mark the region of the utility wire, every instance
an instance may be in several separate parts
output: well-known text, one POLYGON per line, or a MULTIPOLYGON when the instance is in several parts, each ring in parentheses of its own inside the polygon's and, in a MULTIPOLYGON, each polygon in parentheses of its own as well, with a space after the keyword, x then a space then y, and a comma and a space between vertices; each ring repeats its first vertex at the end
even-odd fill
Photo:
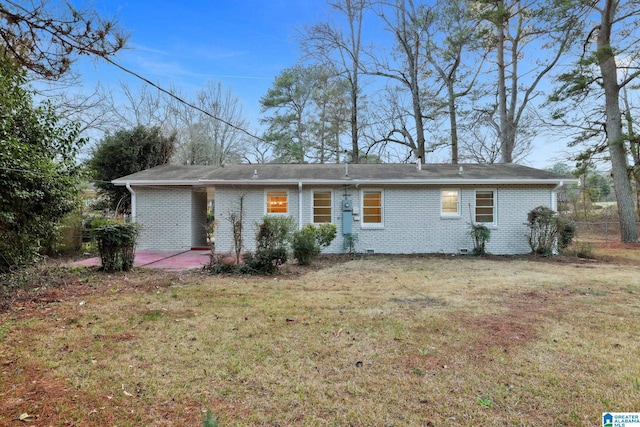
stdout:
POLYGON ((180 97, 146 78, 132 70, 127 68, 111 59, 107 56, 98 54, 101 58, 123 71, 141 80, 149 85, 166 94, 178 101, 200 112, 213 119, 221 122, 253 138, 265 143, 270 144, 270 142, 226 120, 212 114, 200 107, 180 97))

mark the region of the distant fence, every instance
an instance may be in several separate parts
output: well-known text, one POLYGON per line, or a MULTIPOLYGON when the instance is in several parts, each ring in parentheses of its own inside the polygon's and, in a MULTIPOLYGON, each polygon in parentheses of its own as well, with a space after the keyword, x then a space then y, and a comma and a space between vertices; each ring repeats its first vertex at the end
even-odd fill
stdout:
MULTIPOLYGON (((605 242, 620 242, 620 226, 619 222, 582 222, 576 221, 576 233, 575 238, 581 240, 585 240, 605 242)), ((636 224, 640 231, 640 222, 636 224)))

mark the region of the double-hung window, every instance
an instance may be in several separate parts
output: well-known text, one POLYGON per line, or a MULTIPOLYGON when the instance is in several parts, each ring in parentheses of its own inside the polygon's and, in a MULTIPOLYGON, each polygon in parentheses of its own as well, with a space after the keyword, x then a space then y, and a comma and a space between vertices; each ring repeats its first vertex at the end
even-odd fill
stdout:
POLYGON ((364 190, 362 194, 362 222, 363 226, 383 226, 383 194, 382 190, 364 190))
POLYGON ((496 224, 496 194, 495 190, 477 190, 475 193, 475 222, 483 224, 496 224))
POLYGON ((452 217, 460 217, 460 190, 447 189, 441 191, 441 216, 452 217))
POLYGON ((288 191, 266 191, 266 214, 288 214, 288 191))
POLYGON ((313 191, 313 223, 319 224, 320 223, 332 223, 332 191, 313 191))

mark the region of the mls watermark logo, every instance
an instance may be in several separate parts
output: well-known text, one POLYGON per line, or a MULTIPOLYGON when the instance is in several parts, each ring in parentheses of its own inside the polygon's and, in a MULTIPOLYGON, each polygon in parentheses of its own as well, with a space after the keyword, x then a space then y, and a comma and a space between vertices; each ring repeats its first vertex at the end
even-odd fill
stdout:
POLYGON ((602 413, 602 427, 640 427, 640 413, 628 413, 602 413))

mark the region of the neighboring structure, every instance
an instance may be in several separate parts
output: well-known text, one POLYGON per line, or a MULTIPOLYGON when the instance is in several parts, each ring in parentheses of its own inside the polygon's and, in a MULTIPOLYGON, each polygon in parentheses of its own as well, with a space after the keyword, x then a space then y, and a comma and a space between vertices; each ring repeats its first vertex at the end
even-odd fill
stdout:
POLYGON ((206 166, 161 166, 113 180, 114 185, 126 185, 132 195, 132 218, 142 225, 138 248, 184 250, 207 245, 205 229, 208 200, 212 199, 217 223, 215 245, 217 253, 233 250, 233 236, 230 216, 233 212, 243 217, 245 250, 255 250, 255 225, 266 215, 287 215, 293 217, 298 227, 311 223, 333 222, 337 226, 338 236, 324 252, 331 253, 345 252, 345 234, 357 235, 356 251, 371 253, 469 253, 474 247, 468 233, 472 222, 486 224, 491 230, 491 238, 487 246, 488 252, 496 254, 514 254, 531 252, 526 237, 527 214, 535 207, 543 205, 556 210, 556 190, 564 184, 577 183, 576 179, 515 164, 438 164, 424 165, 402 164, 247 164, 218 167, 206 166))

